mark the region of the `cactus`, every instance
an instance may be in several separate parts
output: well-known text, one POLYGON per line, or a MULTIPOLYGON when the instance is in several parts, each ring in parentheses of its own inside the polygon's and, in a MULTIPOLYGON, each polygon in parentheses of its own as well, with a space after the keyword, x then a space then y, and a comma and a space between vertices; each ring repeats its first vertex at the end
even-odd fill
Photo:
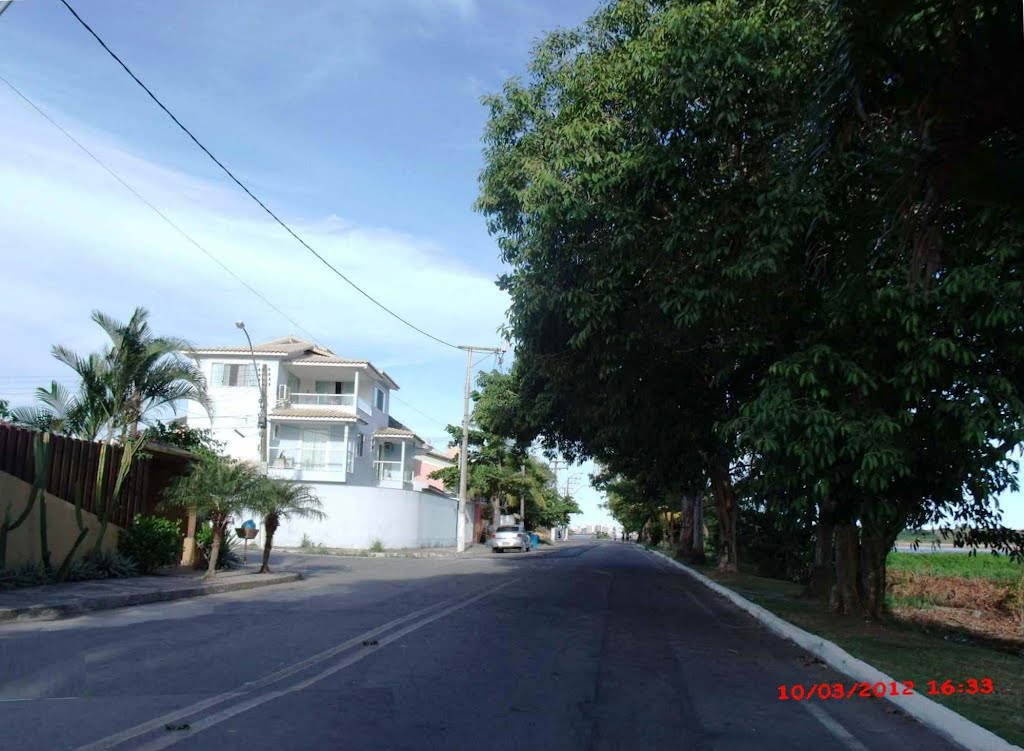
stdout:
POLYGON ((136 454, 146 440, 142 435, 124 442, 113 490, 109 495, 105 494, 105 488, 102 481, 106 454, 110 446, 110 442, 105 443, 101 449, 100 470, 97 476, 96 493, 95 498, 103 498, 103 508, 100 517, 100 530, 92 552, 96 554, 100 553, 104 537, 112 516, 120 505, 122 485, 130 471, 136 454))
POLYGON ((11 520, 11 511, 12 503, 8 502, 4 508, 3 520, 0 524, 0 570, 6 568, 6 557, 8 536, 10 532, 18 528, 27 520, 35 505, 37 499, 39 499, 42 516, 41 541, 44 554, 44 562, 48 561, 49 552, 46 548, 45 527, 45 493, 48 481, 51 454, 50 449, 50 433, 45 433, 34 436, 34 450, 35 474, 27 503, 21 514, 15 519, 11 520))

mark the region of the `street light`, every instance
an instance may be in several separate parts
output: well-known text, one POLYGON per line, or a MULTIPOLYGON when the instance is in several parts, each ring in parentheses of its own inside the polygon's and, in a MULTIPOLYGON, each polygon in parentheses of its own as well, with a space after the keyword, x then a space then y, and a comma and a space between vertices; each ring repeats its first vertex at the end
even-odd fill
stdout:
POLYGON ((266 466, 267 460, 266 452, 267 400, 265 385, 259 373, 259 369, 256 361, 255 354, 251 339, 245 325, 244 321, 240 320, 235 322, 236 327, 243 331, 246 337, 252 358, 254 367, 254 371, 260 392, 260 407, 258 423, 260 439, 260 444, 259 455, 262 463, 266 466))

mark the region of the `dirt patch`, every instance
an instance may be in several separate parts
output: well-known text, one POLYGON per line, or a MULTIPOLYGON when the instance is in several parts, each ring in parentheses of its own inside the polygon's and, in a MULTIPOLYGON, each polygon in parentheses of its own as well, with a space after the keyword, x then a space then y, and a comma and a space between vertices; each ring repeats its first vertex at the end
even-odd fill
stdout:
POLYGON ((964 609, 970 611, 985 611, 996 612, 1011 616, 1019 613, 1017 584, 988 579, 928 575, 907 571, 895 570, 889 573, 889 589, 892 595, 899 599, 912 599, 925 601, 939 607, 964 609))
POLYGON ((964 632, 975 637, 994 641, 1012 648, 1024 648, 1024 617, 1020 605, 1021 592, 1019 583, 980 578, 929 575, 903 570, 891 571, 888 589, 895 599, 893 613, 900 619, 921 625, 947 630, 964 632))
POLYGON ((944 607, 936 607, 925 609, 897 606, 893 608, 894 615, 899 619, 921 625, 946 630, 962 631, 983 640, 998 642, 1001 646, 1024 650, 1024 630, 1018 620, 1010 616, 991 611, 944 607))

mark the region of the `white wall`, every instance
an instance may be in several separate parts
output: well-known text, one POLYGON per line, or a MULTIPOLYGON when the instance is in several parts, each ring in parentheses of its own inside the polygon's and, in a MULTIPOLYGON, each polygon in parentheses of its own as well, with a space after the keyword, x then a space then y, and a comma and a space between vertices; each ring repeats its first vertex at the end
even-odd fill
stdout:
POLYGON ((327 517, 325 521, 293 520, 283 522, 275 536, 275 543, 285 546, 298 546, 305 532, 313 542, 336 548, 366 549, 378 538, 386 548, 401 548, 454 546, 456 542, 457 505, 454 500, 416 491, 331 484, 313 484, 323 504, 323 510, 327 517))
MULTIPOLYGON (((260 392, 259 387, 218 387, 212 385, 212 367, 214 363, 252 364, 252 358, 248 355, 205 356, 199 360, 199 365, 208 383, 208 390, 212 403, 211 418, 204 409, 193 402, 187 402, 187 423, 190 427, 211 430, 214 438, 225 443, 224 449, 227 454, 240 460, 259 461, 259 432, 258 423, 260 392)), ((269 385, 268 390, 269 408, 273 407, 278 377, 279 360, 256 358, 258 372, 262 374, 263 366, 267 366, 269 385)))

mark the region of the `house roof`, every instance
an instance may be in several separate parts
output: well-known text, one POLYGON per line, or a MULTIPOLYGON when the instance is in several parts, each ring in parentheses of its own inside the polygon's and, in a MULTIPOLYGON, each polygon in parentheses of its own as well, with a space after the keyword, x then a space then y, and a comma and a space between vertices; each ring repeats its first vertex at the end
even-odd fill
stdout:
POLYGON ((442 462, 449 466, 454 463, 454 450, 445 450, 443 451, 433 447, 428 447, 424 453, 423 458, 438 462, 442 462))
POLYGON ((378 428, 374 433, 374 437, 404 439, 412 438, 421 444, 426 442, 421 438, 399 421, 389 415, 389 423, 387 427, 378 428))
POLYGON ((292 419, 329 420, 353 423, 357 422, 357 418, 353 415, 339 413, 336 409, 320 409, 301 407, 303 408, 278 408, 274 409, 269 412, 269 417, 273 418, 278 417, 292 419))
MULTIPOLYGON (((289 336, 253 345, 252 351, 265 356, 280 357, 286 362, 305 365, 348 365, 354 367, 364 367, 372 371, 392 389, 398 390, 400 386, 384 371, 379 369, 367 360, 346 358, 336 355, 333 351, 309 341, 289 336)), ((229 346, 197 347, 190 353, 202 355, 244 355, 250 353, 249 346, 229 346)))

